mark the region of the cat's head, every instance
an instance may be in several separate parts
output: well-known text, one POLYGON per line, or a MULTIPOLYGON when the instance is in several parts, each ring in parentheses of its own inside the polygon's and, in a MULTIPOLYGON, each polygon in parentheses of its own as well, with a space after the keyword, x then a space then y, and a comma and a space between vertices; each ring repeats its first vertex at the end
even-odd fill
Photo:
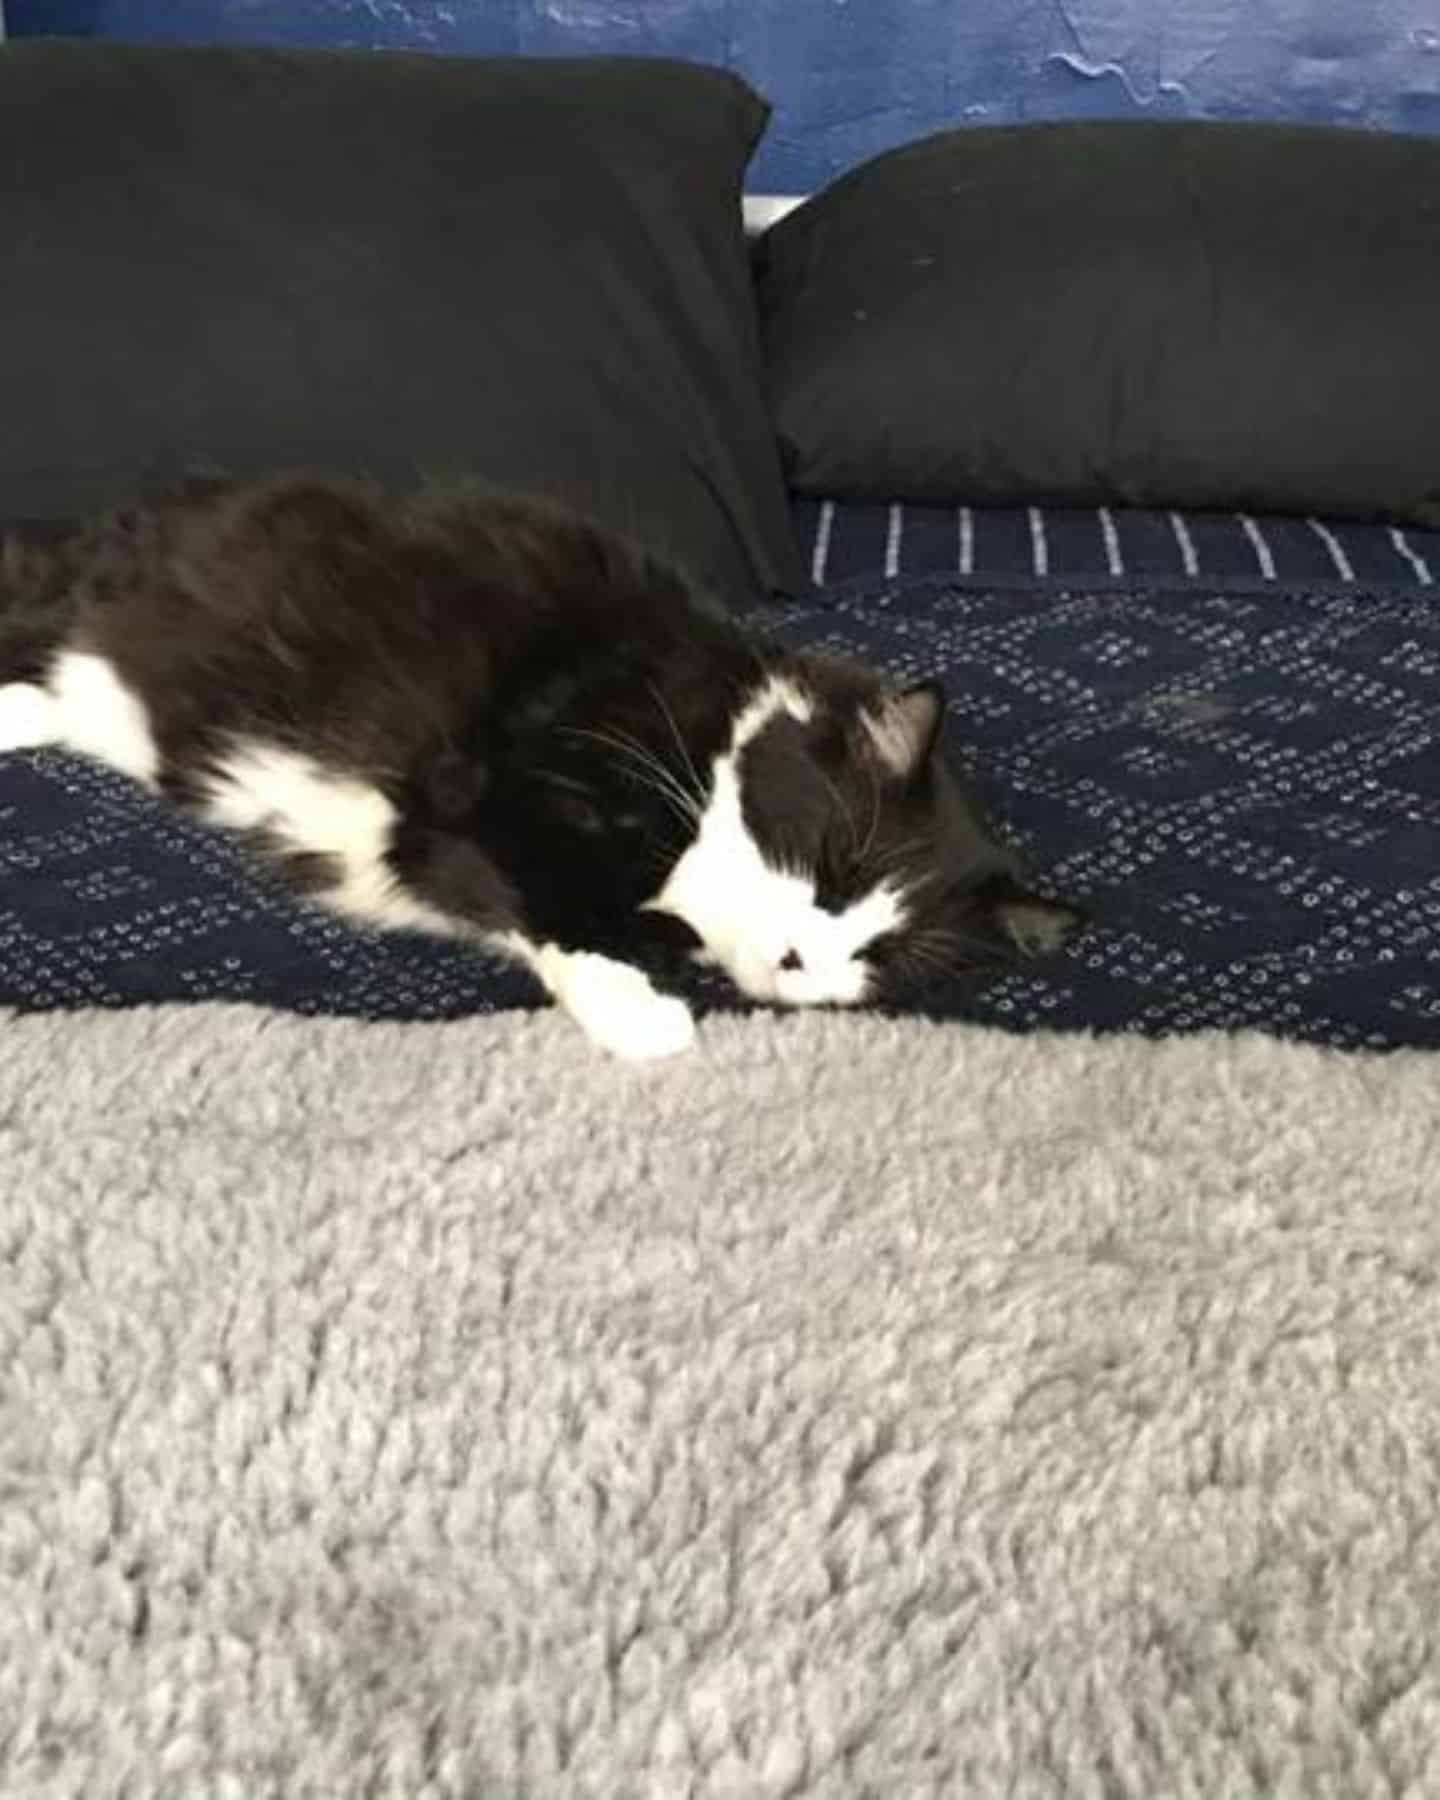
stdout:
POLYGON ((946 703, 936 684, 890 687, 866 670, 814 657, 788 659, 752 692, 730 726, 727 744, 705 772, 704 800, 694 841, 679 856, 649 907, 681 920, 700 940, 703 954, 752 999, 785 1005, 845 1005, 915 998, 929 987, 1060 948, 1082 922, 1077 910, 1029 891, 971 793, 938 749, 946 703))

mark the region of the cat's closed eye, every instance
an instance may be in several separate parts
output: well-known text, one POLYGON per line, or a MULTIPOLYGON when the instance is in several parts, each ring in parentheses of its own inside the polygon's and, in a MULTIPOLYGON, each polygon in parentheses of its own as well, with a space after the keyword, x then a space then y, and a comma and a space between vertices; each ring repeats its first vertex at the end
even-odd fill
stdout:
POLYGON ((538 773, 546 811, 551 821, 589 836, 598 837, 618 827, 619 816, 608 803, 605 794, 591 782, 559 770, 549 769, 538 773))
POLYGON ((606 829, 606 823, 603 813, 591 800, 578 794, 560 793, 553 797, 551 803, 552 815, 559 821, 589 835, 598 835, 606 829))
MULTIPOLYGON (((815 865, 816 903, 828 911, 840 911, 862 899, 885 881, 887 862, 884 846, 868 840, 863 832, 858 833, 851 818, 831 817, 819 845, 815 865)), ((898 882, 885 885, 904 886, 898 882)))
POLYGON ((815 898, 817 906, 828 912, 840 912, 861 894, 863 883, 861 868, 853 853, 823 845, 815 872, 815 898))
POLYGON ((588 836, 637 837, 645 831, 646 820, 639 812, 625 808, 614 808, 596 796, 577 787, 553 788, 549 801, 551 814, 554 819, 588 836))

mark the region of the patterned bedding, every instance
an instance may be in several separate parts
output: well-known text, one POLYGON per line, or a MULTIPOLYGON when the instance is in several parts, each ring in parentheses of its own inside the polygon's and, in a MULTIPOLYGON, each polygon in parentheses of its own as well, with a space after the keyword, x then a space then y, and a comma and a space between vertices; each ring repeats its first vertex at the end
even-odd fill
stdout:
MULTIPOLYGON (((892 574, 860 567, 848 508, 832 511, 825 572, 839 582, 763 617, 766 630, 868 657, 902 675, 939 674, 952 696, 954 732, 1011 829, 1064 892, 1089 896, 1096 924, 1064 957, 975 994, 935 992, 928 1009, 1011 1027, 1169 1033, 1245 1026, 1335 1046, 1440 1045, 1440 613, 1432 591, 1440 547, 1425 535, 1368 527, 1259 526, 1273 575, 1243 524, 1231 521, 1250 555, 1249 575, 1220 566, 1240 555, 1233 539, 1186 520, 1198 567, 1187 575, 1174 522, 1165 521, 1177 567, 1146 571, 1142 546, 1161 542, 1135 515, 1116 521, 1121 572, 1097 515, 1046 516, 1044 567, 1036 573, 1034 522, 1025 518, 1030 564, 988 579, 1007 520, 991 513, 972 521, 971 566, 911 576, 923 536, 903 517, 892 574), (1100 571, 1075 570, 1081 544, 1099 542, 1100 571)), ((527 979, 440 944, 360 934, 264 885, 230 844, 172 817, 120 779, 63 756, 0 756, 0 1005, 31 1009, 224 998, 375 1018, 441 1018, 532 1001, 527 979)))
POLYGON ((1373 585, 1423 590, 1440 581, 1440 532, 1321 519, 1110 508, 954 508, 802 500, 792 508, 795 525, 813 580, 820 586, 943 575, 968 585, 1190 585, 1263 591, 1287 585, 1353 588, 1373 585))

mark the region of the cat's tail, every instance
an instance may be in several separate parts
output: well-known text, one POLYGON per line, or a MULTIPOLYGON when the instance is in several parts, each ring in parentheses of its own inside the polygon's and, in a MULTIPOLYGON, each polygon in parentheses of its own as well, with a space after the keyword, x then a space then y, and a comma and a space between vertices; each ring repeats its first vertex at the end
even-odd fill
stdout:
POLYGON ((74 617, 78 548, 73 536, 28 529, 0 535, 0 685, 38 679, 68 634, 74 617))

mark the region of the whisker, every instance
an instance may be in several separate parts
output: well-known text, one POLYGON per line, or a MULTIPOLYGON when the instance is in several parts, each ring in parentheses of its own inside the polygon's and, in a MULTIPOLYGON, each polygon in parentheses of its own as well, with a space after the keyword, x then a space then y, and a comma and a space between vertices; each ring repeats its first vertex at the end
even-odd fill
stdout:
POLYGON ((675 815, 688 826, 693 828, 696 823, 695 817, 686 797, 676 791, 663 781, 655 779, 643 765, 632 765, 627 772, 637 787, 645 788, 656 794, 675 815))
POLYGON ((670 730, 690 777, 695 798, 703 804, 705 789, 674 716, 658 687, 652 682, 647 682, 647 686, 670 730))
POLYGON ((589 798, 593 791, 588 784, 555 770, 542 769, 535 771, 535 776, 543 785, 565 792, 589 798))
MULTIPOLYGON (((877 865, 882 874, 891 874, 911 855, 926 848, 927 838, 915 836, 887 849, 877 865)), ((934 878, 929 876, 921 876, 921 880, 934 878)))
POLYGON ((872 791, 872 811, 870 825, 864 845, 858 854, 858 860, 863 863, 869 855, 878 831, 881 813, 881 784, 878 776, 872 771, 871 775, 872 791))
POLYGON ((650 747, 629 733, 615 731, 610 741, 618 748, 622 748, 634 758, 636 762, 653 772, 657 778, 669 784, 676 792, 687 800, 698 805, 698 797, 690 793, 679 778, 650 747))
POLYGON ((856 851, 858 836, 854 815, 844 797, 834 782, 825 771, 817 767, 817 771, 834 801, 837 810, 844 819, 847 827, 852 853, 856 851))
POLYGON ((660 760, 642 744, 623 733, 611 733, 576 727, 564 727, 564 734, 592 741, 620 754, 628 760, 633 777, 666 800, 688 822, 698 827, 702 818, 701 810, 695 798, 660 760), (641 781, 641 774, 649 778, 641 781))

